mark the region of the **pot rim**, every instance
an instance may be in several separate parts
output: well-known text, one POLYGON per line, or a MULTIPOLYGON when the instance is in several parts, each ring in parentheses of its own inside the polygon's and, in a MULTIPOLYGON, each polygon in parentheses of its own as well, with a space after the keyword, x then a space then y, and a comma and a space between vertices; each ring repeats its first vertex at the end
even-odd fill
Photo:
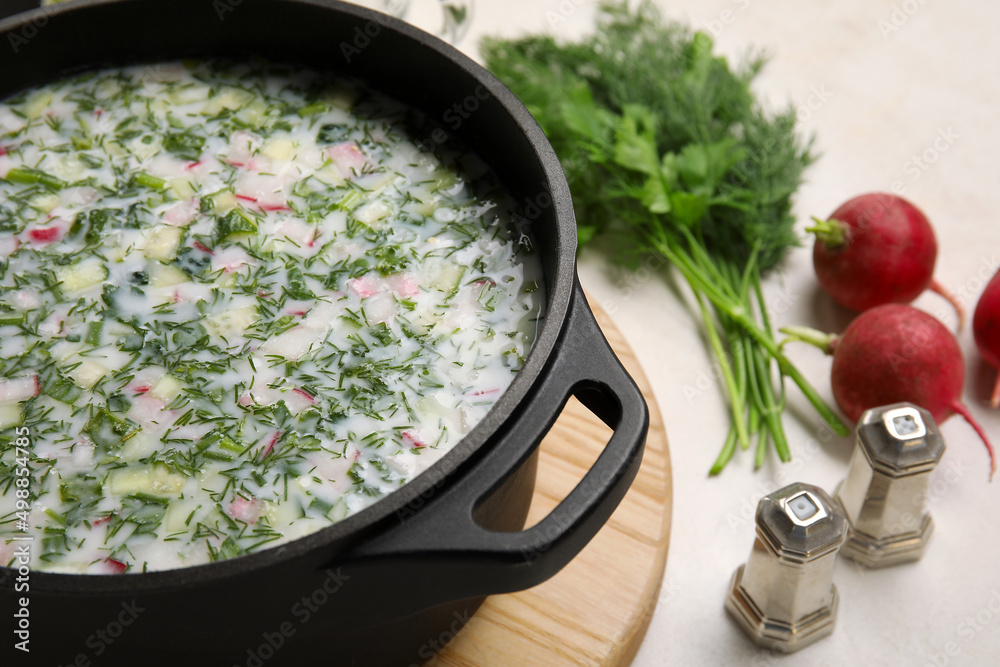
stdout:
MULTIPOLYGON (((401 512, 410 505, 432 498, 442 484, 479 452, 522 405, 552 356, 569 312, 576 276, 576 225, 571 196, 559 160, 540 127, 518 98, 490 72, 448 43, 397 18, 337 0, 242 0, 240 4, 279 12, 289 5, 318 8, 334 16, 347 15, 363 21, 376 21, 379 26, 440 61, 449 61, 471 85, 483 85, 527 140, 546 182, 539 184, 538 193, 549 195, 552 204, 540 214, 553 220, 555 245, 544 250, 553 255, 554 272, 546 278, 546 307, 544 320, 524 366, 485 417, 436 463, 415 478, 368 507, 325 528, 274 547, 230 559, 179 568, 121 575, 32 572, 32 589, 65 593, 148 591, 208 583, 273 567, 350 539, 364 539, 369 532, 386 528, 394 514, 402 522, 401 512)), ((47 23, 74 20, 74 16, 108 6, 137 4, 169 6, 171 12, 179 12, 177 0, 75 0, 0 19, 0 39, 42 19, 47 23)), ((76 62, 61 68, 50 68, 51 75, 45 82, 70 71, 80 71, 114 64, 90 61, 80 67, 76 62)), ((136 58, 123 53, 117 65, 170 60, 169 49, 165 49, 163 58, 136 58)), ((205 45, 204 56, 226 57, 230 53, 211 54, 211 45, 205 45)), ((302 63, 319 70, 332 68, 302 63)), ((373 82, 372 87, 392 96, 373 82)), ((490 165, 490 158, 477 154, 490 165)), ((336 549, 323 558, 337 555, 336 549)), ((1 92, 5 97, 16 91, 1 92)))

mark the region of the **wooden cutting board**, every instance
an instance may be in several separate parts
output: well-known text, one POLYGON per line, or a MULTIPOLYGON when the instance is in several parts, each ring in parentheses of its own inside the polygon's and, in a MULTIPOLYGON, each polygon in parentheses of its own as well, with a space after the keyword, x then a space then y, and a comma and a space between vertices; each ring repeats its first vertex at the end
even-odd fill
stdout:
MULTIPOLYGON (((645 634, 657 602, 667 556, 672 502, 670 462, 664 426, 649 384, 630 348, 606 314, 594 307, 595 315, 609 342, 646 397, 650 412, 650 428, 642 465, 635 481, 609 522, 567 567, 547 582, 523 592, 490 597, 454 640, 427 664, 472 667, 546 667, 617 666, 630 664, 645 634)), ((528 518, 528 526, 543 518, 579 481, 606 444, 610 430, 573 398, 541 445, 536 488, 528 518)))

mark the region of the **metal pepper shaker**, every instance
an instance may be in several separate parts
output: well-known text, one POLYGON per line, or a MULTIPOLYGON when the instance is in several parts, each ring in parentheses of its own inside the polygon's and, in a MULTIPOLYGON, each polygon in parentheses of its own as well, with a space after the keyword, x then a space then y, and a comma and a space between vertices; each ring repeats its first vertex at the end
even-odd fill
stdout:
POLYGON ((928 411, 909 403, 898 403, 866 411, 859 421, 856 432, 856 445, 847 475, 835 492, 836 499, 843 508, 849 523, 848 539, 842 550, 842 554, 873 568, 919 559, 933 530, 933 522, 925 507, 931 472, 940 460, 945 447, 936 423, 928 411))
POLYGON ((783 652, 796 651, 832 633, 838 606, 838 595, 832 580, 837 553, 847 535, 847 521, 838 504, 822 489, 808 484, 794 483, 766 496, 759 502, 756 512, 756 538, 748 561, 737 569, 732 578, 725 607, 757 645, 783 652))

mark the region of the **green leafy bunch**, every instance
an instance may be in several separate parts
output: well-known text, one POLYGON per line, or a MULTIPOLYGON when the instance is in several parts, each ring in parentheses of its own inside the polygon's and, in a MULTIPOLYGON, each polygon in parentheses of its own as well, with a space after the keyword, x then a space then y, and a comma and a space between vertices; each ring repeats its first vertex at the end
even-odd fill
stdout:
POLYGON ((707 338, 720 366, 731 406, 732 427, 712 473, 720 471, 739 445, 749 449, 751 435, 757 435, 756 466, 761 464, 771 441, 783 461, 790 458, 781 418, 784 407, 784 378, 792 378, 835 431, 846 435, 847 428, 782 352, 773 335, 760 281, 797 243, 791 201, 812 158, 811 144, 796 133, 794 110, 771 113, 758 102, 750 86, 767 59, 760 53, 751 53, 734 69, 725 58, 714 55, 712 38, 681 24, 664 20, 654 5, 645 0, 633 10, 625 3, 602 3, 595 33, 577 42, 561 42, 545 34, 510 40, 487 38, 481 46, 487 67, 517 94, 545 131, 561 161, 573 194, 581 247, 599 237, 601 248, 612 248, 616 258, 634 269, 643 256, 662 256, 676 268, 692 288, 707 338))

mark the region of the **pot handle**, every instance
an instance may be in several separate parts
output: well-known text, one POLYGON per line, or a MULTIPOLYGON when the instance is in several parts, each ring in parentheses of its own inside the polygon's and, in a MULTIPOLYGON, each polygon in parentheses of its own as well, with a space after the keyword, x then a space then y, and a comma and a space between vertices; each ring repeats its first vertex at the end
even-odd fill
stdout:
POLYGON ((525 589, 548 579, 571 561, 604 525, 628 489, 639 468, 648 428, 648 409, 640 391, 615 356, 597 324, 577 282, 558 347, 530 400, 511 420, 510 427, 485 446, 486 454, 471 464, 473 468, 438 490, 423 507, 386 531, 335 559, 349 569, 349 563, 378 565, 379 572, 405 572, 399 597, 410 597, 424 606, 439 602, 525 589), (533 454, 572 394, 614 431, 603 452, 578 484, 551 513, 529 529, 512 532, 489 530, 475 520, 475 509, 533 454), (386 561, 398 561, 399 567, 385 569, 386 561))

